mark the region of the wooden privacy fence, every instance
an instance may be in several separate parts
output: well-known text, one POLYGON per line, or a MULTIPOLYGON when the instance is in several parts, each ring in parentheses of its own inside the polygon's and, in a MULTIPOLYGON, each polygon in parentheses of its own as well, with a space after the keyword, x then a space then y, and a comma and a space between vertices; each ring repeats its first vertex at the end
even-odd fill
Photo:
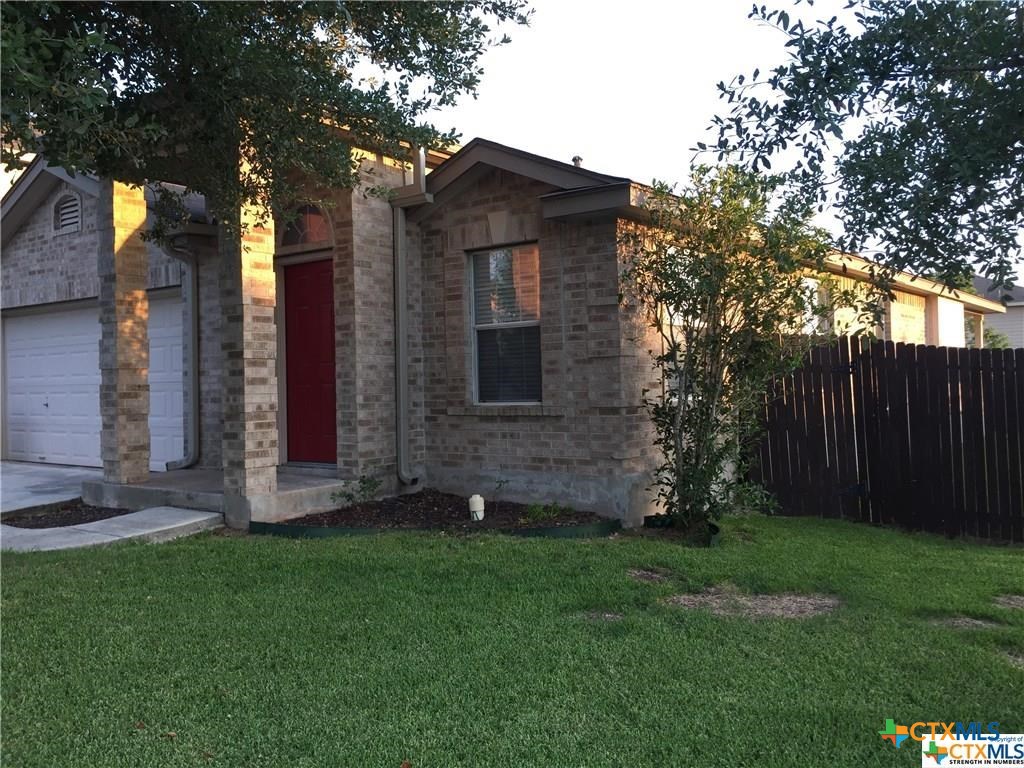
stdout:
POLYGON ((774 493, 784 514, 838 517, 936 532, 1024 542, 1024 349, 1008 350, 933 347, 846 337, 809 351, 800 370, 777 381, 765 404, 766 427, 754 476, 774 493))

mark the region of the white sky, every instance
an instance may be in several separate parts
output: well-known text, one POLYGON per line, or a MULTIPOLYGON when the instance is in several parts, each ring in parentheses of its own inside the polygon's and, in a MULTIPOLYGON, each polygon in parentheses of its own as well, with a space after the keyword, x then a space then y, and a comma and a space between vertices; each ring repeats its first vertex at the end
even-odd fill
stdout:
MULTIPOLYGON (((533 0, 535 12, 529 28, 510 27, 511 44, 487 51, 482 60, 484 72, 477 100, 465 97, 457 107, 438 113, 432 119, 439 128, 456 127, 464 142, 478 136, 567 162, 578 153, 586 168, 647 183, 655 178, 672 182, 686 180, 696 141, 712 141, 715 134, 705 132, 713 115, 727 108, 718 98, 716 84, 757 67, 764 71, 784 60, 783 34, 747 18, 750 0, 700 0, 693 2, 662 0, 634 0, 626 5, 576 0, 533 0)), ((823 15, 842 2, 816 3, 811 13, 823 15)))

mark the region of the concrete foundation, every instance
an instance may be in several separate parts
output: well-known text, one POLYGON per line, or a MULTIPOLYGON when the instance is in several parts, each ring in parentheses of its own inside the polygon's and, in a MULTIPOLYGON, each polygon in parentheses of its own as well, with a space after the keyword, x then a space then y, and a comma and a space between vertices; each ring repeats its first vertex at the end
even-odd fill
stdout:
POLYGON ((460 495, 481 494, 485 499, 524 503, 556 503, 577 509, 591 511, 604 517, 620 519, 625 528, 641 526, 645 516, 659 513, 660 509, 653 502, 654 493, 647 490, 651 482, 650 476, 643 473, 589 477, 576 474, 544 471, 506 470, 498 472, 484 468, 454 468, 430 467, 425 486, 460 495), (498 490, 498 481, 508 481, 498 490))
POLYGON ((145 483, 119 484, 96 480, 85 481, 82 485, 82 497, 85 502, 93 505, 137 509, 159 506, 176 506, 222 513, 230 527, 245 528, 250 520, 258 522, 276 522, 334 509, 339 505, 331 499, 331 495, 345 488, 346 484, 336 479, 279 470, 276 493, 242 497, 232 494, 226 497, 223 488, 223 473, 218 470, 187 469, 163 473, 152 473, 145 483))
MULTIPOLYGON (((249 522, 279 522, 336 508, 339 504, 330 497, 350 484, 323 475, 301 474, 292 468, 278 467, 277 493, 243 497, 224 494, 222 471, 193 469, 151 474, 148 482, 122 485, 96 479, 82 482, 82 497, 89 504, 135 509, 167 505, 222 513, 229 527, 246 528, 249 522)), ((494 472, 484 469, 435 468, 430 469, 428 481, 418 485, 467 496, 478 492, 487 499, 523 503, 556 503, 620 520, 626 528, 642 525, 644 517, 660 511, 653 502, 649 476, 642 473, 597 477, 588 477, 568 473, 517 471, 494 472), (507 481, 499 491, 496 484, 500 480, 507 481)))

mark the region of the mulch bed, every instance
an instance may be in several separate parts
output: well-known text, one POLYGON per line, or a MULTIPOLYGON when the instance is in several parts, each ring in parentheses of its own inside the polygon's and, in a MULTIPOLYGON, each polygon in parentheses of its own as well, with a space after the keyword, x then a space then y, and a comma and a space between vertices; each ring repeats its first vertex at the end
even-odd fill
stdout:
POLYGON ((425 489, 416 493, 361 503, 327 512, 314 514, 286 521, 290 525, 321 527, 398 529, 440 529, 465 532, 493 529, 520 529, 558 527, 600 522, 604 519, 593 513, 562 508, 554 515, 531 516, 526 505, 516 503, 485 501, 484 520, 477 522, 470 520, 467 498, 430 489, 425 489))
POLYGON ((99 521, 128 514, 134 511, 129 509, 98 507, 87 504, 80 498, 11 512, 0 517, 2 524, 20 528, 35 529, 70 526, 99 521))

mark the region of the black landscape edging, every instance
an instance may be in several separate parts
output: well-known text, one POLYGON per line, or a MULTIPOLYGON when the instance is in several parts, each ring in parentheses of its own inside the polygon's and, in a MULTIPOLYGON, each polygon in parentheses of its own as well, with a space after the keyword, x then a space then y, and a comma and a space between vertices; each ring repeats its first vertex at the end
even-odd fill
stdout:
POLYGON ((329 527, 307 526, 282 523, 249 522, 249 532, 254 534, 269 535, 293 538, 324 538, 346 536, 362 536, 382 533, 405 532, 442 532, 464 534, 492 533, 524 537, 555 538, 587 538, 609 535, 621 529, 621 520, 603 520, 597 522, 572 525, 529 528, 482 528, 478 530, 436 528, 432 527, 402 528, 329 527))

